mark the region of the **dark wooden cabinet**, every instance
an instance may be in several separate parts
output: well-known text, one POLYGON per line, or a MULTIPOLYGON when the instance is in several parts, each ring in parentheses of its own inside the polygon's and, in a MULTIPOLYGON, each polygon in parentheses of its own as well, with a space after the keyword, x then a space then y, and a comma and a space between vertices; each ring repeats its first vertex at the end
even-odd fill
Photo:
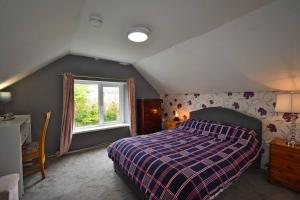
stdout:
POLYGON ((161 99, 137 99, 137 124, 138 134, 147 134, 157 132, 161 130, 161 103, 161 99))

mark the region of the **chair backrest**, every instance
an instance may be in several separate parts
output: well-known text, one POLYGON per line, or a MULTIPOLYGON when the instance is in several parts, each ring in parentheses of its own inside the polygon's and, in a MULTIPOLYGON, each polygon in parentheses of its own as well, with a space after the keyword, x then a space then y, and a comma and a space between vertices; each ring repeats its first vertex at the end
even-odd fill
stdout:
POLYGON ((44 123, 40 131, 39 142, 39 154, 41 159, 45 160, 45 140, 48 127, 50 119, 52 112, 51 113, 50 111, 45 114, 45 118, 44 123))

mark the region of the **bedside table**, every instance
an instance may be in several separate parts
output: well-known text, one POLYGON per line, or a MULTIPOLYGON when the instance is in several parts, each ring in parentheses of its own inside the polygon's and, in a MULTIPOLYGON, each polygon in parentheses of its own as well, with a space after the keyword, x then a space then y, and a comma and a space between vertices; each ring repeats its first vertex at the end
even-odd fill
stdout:
POLYGON ((167 120, 165 123, 165 128, 168 129, 174 129, 175 128, 183 122, 183 120, 177 121, 171 120, 167 120))
POLYGON ((277 182, 294 190, 299 191, 300 191, 300 146, 297 146, 293 148, 292 147, 288 147, 286 143, 286 140, 275 138, 270 144, 270 156, 269 177, 269 181, 272 182, 277 182))

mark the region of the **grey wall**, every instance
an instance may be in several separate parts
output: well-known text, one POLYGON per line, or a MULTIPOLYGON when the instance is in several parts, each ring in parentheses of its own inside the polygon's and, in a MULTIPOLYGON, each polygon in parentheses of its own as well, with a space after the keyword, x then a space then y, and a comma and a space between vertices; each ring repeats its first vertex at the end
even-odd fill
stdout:
MULTIPOLYGON (((62 76, 57 76, 58 73, 71 72, 77 75, 95 76, 121 78, 134 78, 136 82, 136 98, 158 98, 159 94, 155 90, 132 66, 123 66, 116 62, 104 60, 94 60, 96 59, 80 56, 68 55, 50 64, 6 89, 8 91, 12 91, 13 99, 9 106, 10 110, 16 114, 31 114, 32 120, 32 134, 33 140, 37 140, 42 122, 43 113, 49 110, 53 112, 52 118, 49 126, 46 143, 46 150, 47 154, 54 154, 59 148, 62 107, 62 76)), ((129 136, 129 128, 119 128, 116 129, 73 135, 71 150, 83 148, 106 142, 111 142, 122 137, 129 136)))

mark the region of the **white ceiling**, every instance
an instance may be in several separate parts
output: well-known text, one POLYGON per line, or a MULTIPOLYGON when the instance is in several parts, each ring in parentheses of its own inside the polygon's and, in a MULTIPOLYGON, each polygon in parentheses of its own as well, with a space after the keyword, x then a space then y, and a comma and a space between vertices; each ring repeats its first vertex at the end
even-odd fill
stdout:
POLYGON ((268 0, 181 0, 86 0, 81 12, 81 17, 72 44, 71 51, 75 53, 115 60, 125 62, 134 63, 140 60, 155 54, 180 42, 195 36, 201 35, 212 30, 257 8, 272 1, 268 0), (133 43, 127 40, 127 32, 129 28, 138 25, 143 25, 151 29, 152 31, 149 41, 145 44, 139 44, 133 43), (87 22, 88 18, 91 13, 101 13, 104 22, 102 28, 93 28, 87 22))
POLYGON ((288 90, 300 90, 300 0, 281 0, 265 6, 211 31, 180 43, 153 56, 144 59, 138 62, 136 66, 139 70, 154 87, 161 93, 180 93, 203 92, 243 91, 288 90))
POLYGON ((132 63, 155 88, 161 93, 208 92, 280 89, 300 89, 300 51, 300 13, 300 0, 294 0, 178 0, 32 0, 0 0, 0 89, 35 71, 49 62, 70 52, 76 54, 132 63), (145 25, 152 30, 149 41, 143 44, 135 44, 128 41, 126 35, 129 28, 138 25, 145 25), (92 13, 100 13, 104 21, 103 25, 99 28, 92 27, 88 22, 88 16, 92 13))
POLYGON ((70 44, 74 34, 76 26, 78 22, 82 5, 82 0, 77 0, 1 0, 0 3, 0 89, 5 87, 20 79, 57 58, 67 53, 70 49, 70 44))

